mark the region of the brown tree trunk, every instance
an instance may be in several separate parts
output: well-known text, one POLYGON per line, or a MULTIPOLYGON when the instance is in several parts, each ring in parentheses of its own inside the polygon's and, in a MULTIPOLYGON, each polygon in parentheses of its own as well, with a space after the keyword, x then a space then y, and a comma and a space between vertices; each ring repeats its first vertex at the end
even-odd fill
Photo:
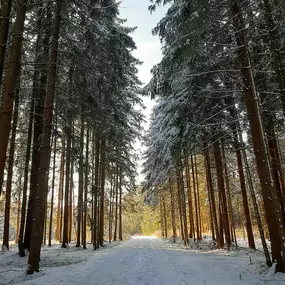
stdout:
POLYGON ((15 239, 15 243, 18 244, 19 238, 20 223, 21 211, 21 198, 22 182, 22 173, 19 178, 19 189, 17 205, 17 219, 16 230, 15 239))
POLYGON ((24 233, 26 218, 27 193, 29 174, 29 167, 31 150, 32 138, 33 121, 34 105, 35 94, 34 93, 31 99, 30 111, 29 116, 29 122, 27 140, 27 144, 25 160, 24 179, 23 192, 22 201, 21 216, 21 220, 19 234, 18 246, 20 258, 25 256, 24 244, 23 243, 24 233))
POLYGON ((113 195, 115 187, 114 176, 112 172, 110 180, 110 186, 109 203, 109 243, 111 243, 112 239, 112 233, 113 215, 113 195))
POLYGON ((189 234, 189 238, 195 238, 194 220, 193 213, 193 207, 192 196, 191 181, 189 165, 189 160, 188 155, 185 151, 186 174, 186 181, 188 197, 188 201, 189 219, 190 229, 189 234))
POLYGON ((176 229, 176 225, 175 208, 175 198, 174 191, 172 186, 170 176, 169 179, 169 186, 171 197, 171 211, 172 225, 173 239, 173 243, 177 242, 176 241, 177 233, 176 229))
POLYGON ((245 32, 245 25, 243 19, 239 0, 232 0, 231 5, 231 9, 236 41, 238 48, 238 59, 240 64, 242 80, 245 92, 245 99, 249 120, 257 167, 258 175, 261 183, 262 193, 271 242, 273 260, 277 260, 277 271, 285 271, 284 261, 282 256, 285 256, 285 247, 283 239, 285 235, 283 224, 283 218, 281 214, 280 203, 279 203, 276 189, 271 185, 270 172, 269 166, 267 162, 266 150, 261 121, 260 122, 259 110, 257 101, 257 94, 255 89, 255 85, 250 62, 250 57, 248 47, 248 41, 245 32))
POLYGON ((43 140, 43 144, 41 148, 41 154, 40 173, 38 182, 37 193, 38 198, 35 203, 33 218, 33 222, 31 242, 30 252, 28 262, 28 268, 27 273, 31 274, 36 271, 39 271, 39 267, 41 247, 41 235, 42 231, 43 217, 41 213, 46 203, 46 192, 45 194, 46 184, 45 186, 49 165, 50 147, 50 142, 52 126, 55 85, 57 70, 58 44, 61 22, 61 12, 62 0, 56 0, 56 9, 51 49, 50 65, 49 69, 45 102, 44 127, 43 140))
POLYGON ((181 204, 181 212, 182 214, 183 228, 184 244, 187 248, 189 245, 188 233, 187 224, 186 205, 185 196, 184 185, 183 174, 183 170, 181 157, 181 153, 179 152, 177 156, 177 164, 176 168, 177 174, 177 180, 178 190, 180 194, 181 204))
POLYGON ((239 141, 238 140, 237 134, 235 131, 234 136, 235 146, 237 162, 238 166, 239 176, 240 180, 241 192, 243 200, 243 205, 246 221, 246 225, 248 240, 249 248, 256 249, 254 239, 251 221, 249 208, 247 194, 245 181, 245 177, 244 175, 242 158, 239 141))
POLYGON ((229 249, 231 243, 229 225, 227 202, 225 188, 224 182, 223 167, 220 145, 219 141, 214 142, 214 152, 216 164, 217 176, 218 187, 220 195, 221 201, 222 218, 223 222, 227 249, 229 249))
MULTIPOLYGON (((51 204, 49 222, 49 229, 48 240, 48 244, 49 248, 51 246, 52 234, 53 221, 54 197, 55 177, 56 178, 55 172, 56 170, 56 162, 57 144, 57 138, 55 133, 54 138, 54 144, 53 149, 54 147, 53 162, 53 168, 52 181, 51 198, 51 204)), ((57 123, 56 121, 55 127, 57 130, 57 123)))
POLYGON ((83 248, 86 249, 86 240, 87 228, 86 230, 87 224, 87 203, 88 185, 89 181, 88 177, 89 165, 89 129, 87 126, 86 143, 85 164, 85 172, 84 191, 84 204, 83 223, 83 228, 82 226, 83 234, 83 248))
POLYGON ((94 191, 95 172, 95 135, 93 131, 92 133, 92 142, 91 165, 91 204, 91 243, 93 246, 94 242, 94 225, 95 227, 94 218, 94 202, 95 198, 94 191))
POLYGON ((10 16, 12 4, 13 0, 1 0, 1 6, 0 4, 1 9, 0 20, 0 87, 2 83, 2 82, 4 67, 6 53, 7 45, 7 41, 9 32, 10 20, 10 16))
POLYGON ((235 228, 234 215, 232 203, 231 192, 229 184, 229 180, 228 171, 225 163, 224 162, 225 176, 225 185, 227 201, 227 204, 229 216, 230 237, 232 243, 235 243, 236 249, 237 247, 236 231, 235 228))
POLYGON ((198 210, 199 226, 199 237, 197 234, 197 239, 200 240, 202 240, 202 226, 201 211, 200 198, 199 183, 198 174, 197 163, 196 156, 195 154, 194 159, 195 172, 196 186, 197 200, 198 210))
MULTIPOLYGON (((236 249, 237 247, 237 243, 235 227, 234 216, 233 208, 232 203, 231 193, 229 180, 229 176, 226 158, 225 154, 224 143, 222 140, 222 152, 224 167, 225 181, 226 191, 227 203, 229 212, 229 216, 231 235, 231 241, 235 243, 236 249)), ((251 226, 251 220, 250 222, 250 228, 251 226)), ((253 238, 253 234, 252 233, 252 238, 253 238)), ((254 244, 254 240, 253 240, 253 244, 254 244)))
POLYGON ((213 185, 212 179, 211 164, 209 152, 209 150, 206 144, 204 142, 204 154, 206 162, 206 167, 207 179, 209 190, 210 199, 209 199, 211 204, 213 221, 214 225, 217 242, 218 248, 222 248, 223 240, 222 242, 223 237, 220 236, 216 207, 215 195, 213 185))
POLYGON ((164 240, 165 236, 164 225, 163 210, 163 206, 162 197, 160 196, 159 206, 160 212, 160 218, 161 232, 161 236, 164 240))
POLYGON ((81 230, 83 234, 83 223, 82 219, 83 213, 83 201, 84 175, 83 155, 84 147, 84 107, 82 103, 81 108, 81 122, 80 139, 79 160, 79 168, 78 173, 79 177, 78 194, 78 202, 77 209, 78 207, 77 224, 77 240, 76 247, 80 247, 81 245, 81 230))
MULTIPOLYGON (((18 6, 15 23, 13 29, 12 43, 11 45, 10 54, 7 67, 3 96, 3 100, 0 115, 0 181, 0 194, 1 196, 6 156, 7 148, 8 144, 11 125, 16 88, 17 78, 19 74, 21 66, 20 62, 21 60, 22 43, 24 26, 27 6, 27 0, 18 0, 18 6)), ((7 18, 2 20, 7 21, 7 18)), ((5 29, 3 32, 5 33, 5 29)), ((5 35, 3 35, 5 39, 5 35)), ((0 46, 2 48, 4 46, 0 46)))
MULTIPOLYGON (((74 196, 73 198, 74 186, 73 176, 74 174, 74 157, 72 151, 73 146, 74 130, 74 120, 72 114, 70 114, 70 111, 67 111, 68 118, 69 120, 68 124, 69 123, 68 127, 70 128, 69 133, 70 131, 70 169, 69 182, 69 186, 68 193, 69 191, 68 212, 68 220, 67 233, 67 237, 68 243, 70 243, 72 238, 72 230, 73 210, 73 202, 74 196)), ((72 66, 69 71, 69 93, 73 95, 73 79, 74 69, 72 66)))
MULTIPOLYGON (((252 180, 249 166, 246 153, 241 131, 239 124, 237 130, 241 147, 244 162, 246 171, 247 179, 248 183, 253 206, 254 208, 255 216, 257 223, 260 236, 262 242, 263 250, 265 255, 266 261, 267 266, 271 266, 272 264, 268 248, 266 241, 266 238, 264 232, 264 228, 262 222, 261 216, 259 211, 259 207, 257 201, 254 189, 253 181, 252 180)), ((267 230, 267 225, 265 227, 267 230)))
POLYGON ((222 193, 218 192, 218 198, 219 214, 219 234, 221 238, 221 248, 224 248, 225 243, 224 238, 224 223, 223 218, 222 201, 221 194, 222 193))
POLYGON ((30 189, 28 205, 25 233, 24 241, 24 245, 25 249, 30 249, 31 235, 31 231, 33 219, 33 213, 36 196, 36 189, 38 181, 39 168, 40 162, 40 150, 42 134, 43 118, 44 111, 43 104, 43 97, 39 98, 37 95, 36 102, 34 120, 33 142, 32 161, 31 171, 30 178, 30 189))
POLYGON ((115 195, 115 214, 114 231, 114 235, 113 240, 116 241, 117 237, 117 233, 118 217, 118 192, 119 184, 118 186, 119 182, 119 172, 118 167, 117 165, 116 172, 116 178, 115 195))
POLYGON ((5 196, 5 210, 4 223, 3 244, 3 248, 7 248, 9 251, 9 237, 10 221, 11 199, 12 185, 13 171, 14 159, 15 151, 15 147, 17 128, 18 123, 19 105, 19 85, 16 92, 16 94, 14 110, 12 128, 12 135, 10 141, 10 146, 8 162, 8 167, 7 182, 5 196))
MULTIPOLYGON (((99 250, 101 243, 101 239, 100 237, 101 233, 100 229, 101 229, 100 223, 101 213, 100 215, 101 207, 101 188, 100 188, 102 176, 101 166, 102 162, 100 158, 99 167, 99 175, 98 186, 97 209, 97 228, 98 226, 97 235, 97 247, 99 250)), ((100 148, 100 157, 101 155, 102 150, 100 148)))
POLYGON ((47 235, 48 227, 47 229, 48 211, 48 201, 49 187, 50 169, 50 164, 52 148, 54 143, 55 137, 55 133, 53 133, 50 147, 49 159, 48 164, 48 169, 45 184, 44 182, 45 187, 45 191, 46 195, 45 200, 45 204, 44 213, 45 213, 44 217, 44 221, 43 225, 44 229, 42 233, 43 244, 46 245, 47 235))
POLYGON ((69 203, 70 183, 70 172, 71 152, 71 134, 70 115, 66 115, 69 117, 68 120, 66 127, 65 125, 66 145, 66 166, 65 181, 64 210, 63 234, 62 243, 62 247, 65 248, 68 246, 68 241, 69 243, 68 236, 69 218, 68 220, 69 212, 69 203))
POLYGON ((57 223, 55 235, 56 240, 61 241, 62 231, 61 223, 62 211, 63 190, 64 184, 64 179, 65 159, 65 138, 62 138, 62 150, 60 164, 60 168, 59 185, 58 192, 57 211, 57 223))
MULTIPOLYGON (((274 164, 276 168, 277 171, 276 176, 276 183, 277 181, 277 175, 279 178, 280 187, 281 191, 280 190, 283 200, 284 205, 285 203, 285 185, 284 176, 282 168, 281 157, 280 152, 278 147, 278 143, 276 138, 276 134, 274 131, 275 135, 271 141, 269 147, 270 149, 271 147, 272 155, 271 153, 272 159, 273 161, 274 159, 274 164)), ((273 165, 273 162, 272 163, 273 165)), ((284 207, 285 209, 285 206, 284 207)))
POLYGON ((180 232, 182 240, 184 240, 184 236, 183 221, 182 206, 181 199, 180 186, 179 182, 178 173, 176 169, 176 174, 177 188, 177 192, 178 208, 179 212, 180 228, 180 232))
POLYGON ((271 161, 271 168, 272 172, 273 184, 276 189, 281 209, 282 213, 284 227, 285 225, 285 212, 284 201, 285 203, 284 189, 282 189, 282 185, 281 181, 283 181, 284 177, 279 177, 279 173, 280 167, 278 167, 278 162, 280 161, 279 156, 279 151, 277 145, 275 130, 275 124, 272 115, 269 111, 273 112, 273 110, 265 110, 263 114, 264 116, 264 124, 265 134, 267 139, 269 156, 271 161))
POLYGON ((46 245, 47 228, 47 224, 46 226, 47 220, 47 204, 44 211, 45 212, 44 217, 44 222, 43 227, 44 227, 43 231, 43 235, 42 244, 45 245, 46 245))
POLYGON ((162 201, 163 203, 163 212, 164 222, 164 226, 165 238, 168 238, 168 231, 167 226, 167 222, 166 207, 165 198, 164 196, 162 201))
POLYGON ((281 188, 282 189, 282 193, 284 201, 284 205, 285 203, 285 178, 281 161, 285 160, 283 159, 279 144, 278 140, 275 137, 274 143, 274 147, 276 155, 276 159, 277 167, 279 175, 281 188))
POLYGON ((101 246, 103 246, 104 238, 104 209, 105 189, 105 167, 106 159, 105 142, 103 139, 101 148, 101 169, 100 188, 100 216, 99 235, 99 239, 98 241, 101 246))
POLYGON ((123 239, 122 222, 122 175, 121 170, 120 168, 120 172, 119 189, 119 240, 122 241, 123 239))
POLYGON ((207 192, 209 204, 209 220, 210 228, 212 236, 212 241, 216 241, 215 233, 214 220, 214 216, 212 206, 212 204, 210 192, 210 188, 208 179, 207 174, 207 170, 206 159, 205 162, 205 166, 207 182, 207 192))
MULTIPOLYGON (((73 217, 73 213, 74 189, 74 182, 73 178, 74 172, 74 158, 72 153, 71 156, 71 162, 70 179, 70 193, 69 210, 69 220, 68 237, 69 243, 71 242, 72 238, 72 228, 73 222, 72 224, 73 217)), ((72 131, 72 139, 74 136, 74 130, 73 130, 72 131)), ((73 143, 73 138, 72 140, 72 145, 73 143)), ((73 126, 73 123, 72 121, 72 125, 73 126)), ((72 129, 74 128, 72 127, 72 129)))
POLYGON ((196 189, 196 182, 195 171, 194 164, 193 155, 191 155, 191 163, 192 173, 193 189, 194 195, 195 211, 196 230, 197 232, 197 238, 198 240, 200 236, 199 225, 199 220, 198 209, 198 205, 196 189))
MULTIPOLYGON (((26 222, 24 242, 24 248, 29 250, 30 246, 31 238, 31 231, 33 220, 34 205, 36 197, 36 193, 38 182, 40 162, 40 149, 42 144, 43 128, 44 104, 45 88, 39 88, 45 86, 47 81, 46 64, 48 57, 49 47, 48 45, 50 37, 50 28, 46 28, 44 38, 42 38, 44 20, 43 9, 40 9, 38 13, 37 29, 38 36, 36 46, 36 63, 40 65, 41 69, 41 75, 36 67, 34 72, 33 85, 33 98, 35 98, 34 123, 33 140, 32 165, 31 169, 30 182, 30 189, 28 207, 26 222), (41 45, 43 45, 43 52, 41 49, 41 45)), ((47 5, 46 21, 48 21, 50 17, 50 9, 47 5)))
POLYGON ((236 154, 238 168, 240 181, 241 192, 243 200, 243 205, 246 221, 246 225, 248 240, 249 248, 256 249, 254 239, 251 220, 250 215, 247 193, 246 189, 245 176, 243 168, 243 164, 241 148, 241 144, 239 138, 239 134, 240 124, 237 120, 238 119, 237 109, 234 105, 234 98, 232 97, 228 97, 227 100, 229 104, 233 106, 234 107, 230 108, 230 112, 233 118, 233 119, 237 121, 233 123, 231 127, 232 127, 233 135, 233 141, 236 154))
MULTIPOLYGON (((70 186, 69 193, 69 197, 68 214, 68 243, 72 242, 71 241, 72 231, 72 209, 73 193, 73 188, 70 186)), ((70 172, 70 177, 71 177, 72 173, 71 169, 70 172)), ((71 178, 70 179, 70 184, 71 186, 72 180, 71 182, 71 178)), ((71 160, 71 165, 72 163, 72 158, 71 160)), ((71 167, 72 169, 72 166, 71 167)))
POLYGON ((99 168, 100 162, 99 164, 100 156, 100 141, 98 137, 95 137, 95 152, 94 157, 95 155, 95 159, 94 168, 95 166, 94 181, 93 189, 94 197, 94 204, 93 209, 94 207, 93 214, 94 214, 93 219, 93 228, 94 234, 93 239, 93 249, 96 250, 98 241, 97 242, 98 233, 97 235, 98 227, 98 222, 97 224, 98 217, 97 212, 98 214, 98 202, 99 182, 99 168))

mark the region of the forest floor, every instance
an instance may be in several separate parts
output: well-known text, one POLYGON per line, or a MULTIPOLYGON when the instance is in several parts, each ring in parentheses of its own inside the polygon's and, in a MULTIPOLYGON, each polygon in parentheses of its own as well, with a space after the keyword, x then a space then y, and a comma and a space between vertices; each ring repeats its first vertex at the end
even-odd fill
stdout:
POLYGON ((264 266, 264 259, 261 251, 250 251, 244 248, 230 251, 218 250, 212 250, 200 244, 192 244, 192 249, 184 249, 179 240, 175 245, 168 240, 162 240, 150 237, 134 237, 125 242, 114 243, 94 252, 91 248, 86 250, 76 248, 72 246, 68 249, 60 249, 59 245, 49 248, 45 247, 42 249, 41 272, 26 277, 25 272, 27 259, 19 257, 15 248, 0 255, 0 285, 12 284, 35 285, 49 284, 56 285, 60 284, 65 285, 157 285, 184 285, 188 284, 219 285, 261 285, 265 284, 278 285, 285 284, 285 274, 274 274, 273 270, 264 266))

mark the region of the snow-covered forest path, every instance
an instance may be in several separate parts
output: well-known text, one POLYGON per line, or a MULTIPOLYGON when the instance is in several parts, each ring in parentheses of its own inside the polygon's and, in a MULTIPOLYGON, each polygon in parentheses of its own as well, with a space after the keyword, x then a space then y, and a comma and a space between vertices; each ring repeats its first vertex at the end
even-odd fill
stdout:
MULTIPOLYGON (((250 285, 267 284, 267 278, 257 274, 248 266, 249 262, 248 257, 232 256, 222 251, 201 252, 174 247, 162 240, 154 238, 145 238, 140 237, 133 238, 114 247, 104 249, 94 253, 88 260, 80 263, 60 267, 46 268, 39 274, 35 274, 22 279, 20 284, 32 284, 37 285, 46 284, 87 285, 96 284, 105 285, 184 285, 188 284, 223 285, 241 285, 246 284, 250 285)), ((272 284, 282 284, 275 280, 272 284)))

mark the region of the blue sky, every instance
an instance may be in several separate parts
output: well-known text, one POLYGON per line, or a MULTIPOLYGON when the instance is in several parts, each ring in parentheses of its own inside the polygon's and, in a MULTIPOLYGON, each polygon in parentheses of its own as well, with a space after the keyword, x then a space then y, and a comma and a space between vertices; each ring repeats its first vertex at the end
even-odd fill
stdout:
POLYGON ((150 71, 154 64, 160 62, 161 58, 161 45, 158 37, 152 35, 151 32, 152 30, 163 16, 165 15, 166 11, 166 7, 160 7, 152 14, 148 11, 148 7, 150 3, 149 0, 122 0, 120 11, 120 17, 128 20, 126 24, 131 27, 136 26, 138 27, 136 31, 132 35, 137 45, 137 49, 133 54, 138 58, 145 63, 139 67, 139 76, 140 80, 144 83, 148 83, 151 77, 150 71))
MULTIPOLYGON (((137 46, 137 50, 132 54, 144 63, 140 66, 138 66, 139 72, 138 77, 145 85, 150 81, 151 77, 150 71, 154 65, 160 62, 162 56, 161 49, 161 44, 158 37, 152 35, 151 31, 163 17, 167 11, 167 7, 159 7, 156 11, 151 14, 148 10, 149 0, 122 0, 120 7, 120 18, 128 19, 126 25, 132 27, 137 27, 137 30, 132 35, 133 38, 137 46)), ((143 102, 146 108, 143 112, 146 117, 147 123, 143 125, 146 130, 148 128, 149 118, 154 102, 148 97, 144 97, 143 102)), ((140 173, 142 169, 142 161, 140 158, 137 172, 138 170, 138 182, 143 182, 143 177, 140 173)), ((136 149, 143 151, 144 148, 141 142, 137 141, 136 145, 136 149)))

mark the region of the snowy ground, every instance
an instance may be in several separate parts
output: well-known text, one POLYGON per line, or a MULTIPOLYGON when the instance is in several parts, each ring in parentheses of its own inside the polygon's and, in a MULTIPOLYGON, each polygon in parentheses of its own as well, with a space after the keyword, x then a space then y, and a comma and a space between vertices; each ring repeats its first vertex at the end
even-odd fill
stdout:
POLYGON ((210 250, 184 249, 179 244, 173 245, 168 241, 157 239, 153 237, 144 238, 140 237, 134 237, 127 241, 112 247, 107 246, 101 250, 95 252, 91 250, 80 250, 73 247, 69 249, 43 248, 41 272, 30 276, 25 276, 25 266, 26 260, 21 259, 15 252, 0 254, 0 284, 11 284, 36 285, 47 284, 87 285, 92 284, 99 285, 184 285, 188 284, 221 285, 260 285, 265 284, 278 285, 285 284, 285 274, 272 275, 272 270, 266 270, 260 267, 262 256, 259 252, 251 254, 252 264, 250 264, 248 250, 241 250, 228 252, 221 250, 210 250))

